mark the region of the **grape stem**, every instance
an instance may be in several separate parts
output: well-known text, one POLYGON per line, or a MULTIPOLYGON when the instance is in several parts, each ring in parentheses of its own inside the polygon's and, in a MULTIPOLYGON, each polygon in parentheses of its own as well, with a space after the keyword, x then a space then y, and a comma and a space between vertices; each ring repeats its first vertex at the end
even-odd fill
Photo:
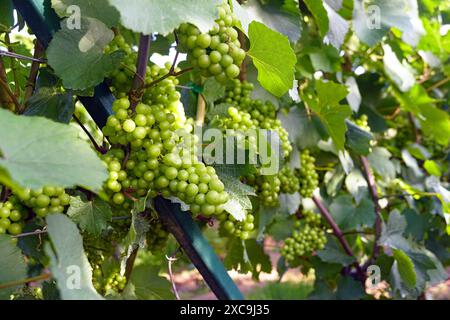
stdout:
POLYGON ((129 96, 131 104, 131 108, 134 112, 136 107, 142 96, 145 83, 146 70, 149 58, 149 52, 151 41, 151 35, 145 35, 141 34, 139 44, 138 55, 136 69, 136 73, 134 76, 131 90, 130 91, 129 96))
POLYGON ((171 76, 176 77, 181 75, 194 69, 192 68, 194 67, 188 67, 177 72, 169 71, 170 72, 153 81, 146 85, 145 84, 145 88, 148 88, 153 86, 167 78, 171 76))
POLYGON ((73 118, 87 135, 97 151, 102 154, 104 154, 108 151, 106 149, 98 145, 98 144, 94 138, 91 134, 76 115, 74 113, 72 116, 73 118))
POLYGON ((168 271, 170 279, 172 286, 173 291, 177 300, 181 300, 178 292, 176 284, 174 278, 173 274, 172 265, 177 260, 176 256, 178 252, 179 252, 181 248, 179 247, 171 254, 173 255, 167 256, 166 254, 166 258, 168 262, 168 271))
POLYGON ((378 241, 381 235, 382 223, 381 209, 379 205, 379 198, 375 181, 375 178, 372 172, 367 158, 362 155, 360 158, 363 168, 364 173, 369 187, 369 191, 371 195, 375 208, 376 217, 375 224, 375 236, 372 256, 366 263, 364 267, 368 266, 374 261, 375 261, 380 253, 380 247, 378 241))
POLYGON ((14 238, 19 238, 23 237, 30 236, 38 235, 47 233, 48 232, 45 228, 47 227, 44 227, 44 229, 38 229, 34 231, 30 232, 22 233, 12 236, 14 238))
MULTIPOLYGON (((338 226, 331 215, 328 210, 317 196, 313 196, 312 198, 314 202, 319 210, 322 216, 327 222, 333 230, 333 234, 335 235, 342 246, 347 255, 353 257, 356 261, 356 257, 349 244, 345 238, 343 233, 338 226)), ((364 268, 361 267, 357 261, 354 264, 356 268, 358 275, 358 280, 364 283, 366 278, 365 271, 364 273, 364 268)))
POLYGON ((39 58, 35 55, 32 57, 25 56, 23 55, 8 51, 5 51, 0 49, 0 56, 4 56, 18 59, 27 60, 39 63, 39 64, 46 63, 46 60, 44 59, 39 58))
POLYGON ((5 202, 8 198, 10 194, 10 190, 5 186, 3 186, 0 196, 0 200, 1 202, 5 202))
POLYGON ((17 280, 0 284, 0 290, 3 289, 13 287, 20 285, 25 284, 32 282, 40 281, 45 280, 51 278, 52 274, 50 273, 45 273, 37 276, 19 280, 17 280))
POLYGON ((25 86, 25 91, 23 104, 23 108, 18 112, 22 114, 25 110, 27 102, 32 95, 34 91, 37 77, 41 61, 44 61, 40 59, 44 55, 45 50, 41 43, 36 39, 35 46, 34 55, 32 59, 32 62, 27 82, 25 86))
MULTIPOLYGON (((13 76, 13 80, 15 85, 15 95, 16 97, 20 97, 20 86, 18 85, 17 68, 16 62, 14 58, 12 57, 11 56, 10 63, 10 68, 13 76)), ((6 33, 5 34, 4 39, 8 49, 8 51, 13 53, 13 49, 11 45, 10 37, 9 36, 9 32, 8 32, 6 33)))
POLYGON ((4 66, 3 61, 0 56, 0 88, 4 90, 0 90, 0 103, 4 103, 5 105, 9 105, 11 101, 15 106, 16 110, 20 110, 21 107, 19 102, 17 98, 11 90, 11 89, 7 82, 5 67, 4 66))

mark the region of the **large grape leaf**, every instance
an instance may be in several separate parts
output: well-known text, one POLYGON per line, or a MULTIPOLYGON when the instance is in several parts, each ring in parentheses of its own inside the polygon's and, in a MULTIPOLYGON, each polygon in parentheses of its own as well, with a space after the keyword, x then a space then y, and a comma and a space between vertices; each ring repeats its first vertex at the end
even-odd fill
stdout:
POLYGON ((384 53, 383 58, 384 69, 386 73, 402 92, 405 92, 411 89, 415 83, 414 71, 404 59, 401 63, 390 46, 384 43, 383 48, 384 53))
POLYGON ((342 16, 337 13, 335 8, 326 2, 332 3, 334 1, 328 0, 329 1, 324 1, 323 5, 327 13, 329 22, 329 29, 324 40, 325 43, 329 43, 337 49, 340 49, 344 41, 349 29, 349 22, 342 17, 342 16))
POLYGON ((340 264, 346 266, 351 264, 355 262, 355 258, 346 254, 342 249, 336 242, 333 237, 328 236, 328 240, 325 248, 317 252, 317 256, 323 261, 329 263, 333 263, 340 264))
POLYGON ((57 123, 41 117, 29 117, 17 116, 0 108, 0 181, 13 188, 19 186, 35 189, 48 185, 67 187, 81 186, 91 190, 99 190, 108 176, 106 168, 97 155, 87 142, 79 139, 77 129, 68 125, 57 123))
POLYGON ((274 95, 280 97, 288 91, 293 85, 296 60, 296 56, 290 45, 288 38, 275 31, 274 31, 257 21, 253 21, 249 26, 249 30, 250 48, 247 54, 253 59, 253 62, 258 71, 258 80, 264 88, 274 95))
POLYGON ((348 130, 346 133, 346 145, 351 149, 358 154, 363 155, 368 155, 371 149, 370 143, 373 137, 371 133, 367 131, 362 129, 358 126, 352 122, 348 120, 346 120, 348 130))
POLYGON ((27 108, 24 114, 30 116, 42 116, 61 123, 69 123, 72 117, 75 107, 73 99, 73 94, 70 92, 64 92, 54 87, 42 87, 35 92, 27 102, 27 108))
POLYGON ((368 156, 368 160, 371 167, 377 174, 385 179, 394 179, 396 175, 396 168, 393 162, 390 160, 392 155, 388 150, 382 147, 375 147, 372 151, 368 156))
POLYGON ((364 42, 371 46, 380 41, 391 27, 395 27, 399 29, 403 32, 403 40, 412 45, 416 45, 420 38, 425 32, 421 20, 419 19, 418 12, 417 0, 354 0, 353 23, 353 27, 358 37, 364 42))
POLYGON ((367 198, 362 199, 359 204, 355 205, 349 195, 342 195, 335 198, 330 206, 330 210, 334 219, 340 228, 344 231, 348 230, 361 229, 372 226, 375 220, 375 212, 374 207, 372 202, 367 198))
POLYGON ((61 24, 62 28, 54 36, 47 50, 48 62, 58 76, 62 79, 64 87, 72 89, 83 90, 94 86, 103 81, 106 76, 117 67, 124 54, 122 51, 116 51, 110 54, 103 54, 103 48, 114 38, 114 33, 103 23, 97 19, 82 17, 80 29, 72 29, 68 27, 64 20, 61 24))
POLYGON ((287 36, 291 42, 296 42, 300 37, 301 27, 299 14, 298 10, 292 12, 284 10, 275 3, 273 3, 262 5, 258 0, 250 0, 241 6, 236 0, 233 0, 233 11, 241 22, 241 30, 246 34, 248 34, 248 26, 253 21, 257 21, 278 32, 287 36))
MULTIPOLYGON (((0 257, 1 255, 0 264, 0 285, 13 281, 25 279, 27 276, 27 267, 24 258, 21 253, 19 248, 14 244, 11 237, 7 235, 1 234, 0 237, 0 257)), ((13 293, 17 286, 12 286, 4 289, 0 289, 0 300, 9 300, 10 293, 13 293)))
POLYGON ((133 299, 146 300, 166 300, 173 299, 174 296, 171 290, 171 283, 163 277, 159 276, 159 267, 148 263, 144 263, 133 268, 129 281, 124 291, 124 293, 133 299))
POLYGON ((53 277, 56 279, 58 288, 62 299, 67 300, 101 300, 103 299, 95 290, 92 283, 92 269, 84 252, 83 245, 83 241, 75 223, 71 221, 68 217, 62 214, 53 214, 46 217, 48 233, 53 245, 46 243, 45 250, 50 259, 50 267, 53 277))
POLYGON ((414 269, 414 265, 411 259, 402 250, 394 249, 393 252, 394 259, 396 260, 396 264, 395 267, 397 268, 400 275, 406 286, 411 288, 415 286, 416 282, 416 274, 414 269))
POLYGON ((344 149, 346 126, 346 118, 350 116, 352 112, 348 105, 341 105, 339 102, 347 96, 348 92, 346 86, 329 81, 330 82, 324 82, 320 80, 316 82, 316 91, 317 95, 315 98, 308 95, 302 95, 303 100, 307 102, 309 107, 317 114, 327 129, 338 151, 344 149))
POLYGON ((187 22, 191 23, 197 26, 202 32, 206 32, 212 28, 214 24, 214 20, 218 18, 218 12, 216 7, 218 0, 171 0, 167 1, 155 0, 131 0, 127 1, 119 0, 108 0, 121 13, 121 21, 124 26, 136 32, 140 32, 144 34, 159 33, 165 35, 171 32, 182 23, 187 22))
POLYGON ((112 212, 109 204, 98 198, 97 197, 90 201, 81 198, 81 196, 77 196, 75 197, 71 197, 70 204, 67 214, 71 219, 79 225, 81 229, 96 237, 100 236, 103 230, 107 228, 112 216, 112 212))
POLYGON ((52 0, 52 7, 60 17, 68 17, 79 12, 73 11, 73 7, 70 6, 77 6, 82 17, 86 17, 95 18, 101 21, 110 28, 118 24, 120 17, 120 15, 116 8, 110 5, 108 0, 94 0, 96 1, 88 0, 52 0))

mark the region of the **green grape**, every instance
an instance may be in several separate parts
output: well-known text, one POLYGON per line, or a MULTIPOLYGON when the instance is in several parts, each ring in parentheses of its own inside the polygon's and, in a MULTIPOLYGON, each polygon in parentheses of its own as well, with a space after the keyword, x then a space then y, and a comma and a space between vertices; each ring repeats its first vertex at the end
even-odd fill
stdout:
POLYGON ((287 165, 280 170, 278 177, 280 181, 280 190, 282 193, 286 193, 291 194, 299 191, 300 186, 300 182, 298 178, 295 174, 294 170, 291 170, 287 165))
POLYGON ((214 76, 217 81, 224 83, 229 79, 234 79, 240 74, 240 67, 246 55, 244 50, 240 48, 240 43, 238 39, 238 33, 234 28, 238 23, 236 15, 232 11, 227 1, 223 1, 218 7, 219 13, 219 18, 213 28, 208 33, 201 33, 199 29, 190 24, 184 23, 180 25, 177 32, 180 44, 179 49, 184 52, 187 52, 187 59, 194 67, 198 67, 203 77, 210 77, 214 76))
POLYGON ((233 235, 242 239, 242 240, 246 240, 250 237, 250 233, 254 230, 254 216, 251 214, 246 214, 245 218, 241 221, 237 221, 231 214, 223 214, 217 217, 221 223, 221 227, 229 234, 233 235))
POLYGON ((19 196, 24 205, 30 208, 35 212, 37 216, 44 217, 48 214, 55 213, 64 213, 66 209, 70 203, 70 196, 65 192, 64 188, 52 186, 46 186, 42 188, 35 190, 25 189, 23 193, 19 196))
POLYGON ((27 217, 27 211, 20 201, 18 197, 12 195, 4 202, 0 202, 0 234, 8 233, 12 235, 16 235, 22 233, 24 219, 27 217))
POLYGON ((311 211, 304 211, 300 220, 295 221, 294 228, 291 236, 284 240, 284 244, 280 251, 288 263, 293 261, 297 257, 310 255, 315 251, 323 249, 327 241, 326 234, 322 224, 320 215, 311 211))
POLYGON ((300 169, 296 169, 296 175, 300 182, 300 192, 301 196, 307 198, 312 197, 314 190, 318 187, 319 181, 317 172, 315 170, 315 157, 311 156, 309 150, 306 149, 301 152, 300 158, 300 162, 301 166, 300 169))

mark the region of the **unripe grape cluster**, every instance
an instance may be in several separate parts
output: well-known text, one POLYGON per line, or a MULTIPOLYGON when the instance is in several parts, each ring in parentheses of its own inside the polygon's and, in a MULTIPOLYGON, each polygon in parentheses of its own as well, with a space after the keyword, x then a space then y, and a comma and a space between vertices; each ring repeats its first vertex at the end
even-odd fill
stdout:
POLYGON ((151 252, 155 253, 160 251, 163 250, 163 249, 167 242, 169 234, 165 229, 161 222, 159 220, 155 220, 150 222, 150 228, 146 235, 146 240, 147 246, 151 252))
POLYGON ((14 196, 10 196, 6 202, 0 202, 0 234, 8 233, 12 235, 16 235, 22 233, 22 220, 26 217, 27 213, 26 209, 20 202, 18 198, 14 196))
POLYGON ((371 129, 368 123, 368 117, 366 114, 362 114, 359 118, 355 119, 354 123, 362 129, 369 132, 371 131, 371 129))
POLYGON ((254 228, 254 215, 247 213, 245 218, 241 221, 237 221, 231 214, 226 214, 226 213, 219 216, 217 220, 221 221, 221 226, 224 230, 230 234, 240 238, 244 241, 250 237, 250 233, 254 228))
POLYGON ((278 175, 250 175, 246 177, 246 182, 250 185, 254 187, 256 193, 261 200, 263 205, 271 207, 278 206, 279 202, 279 197, 281 182, 278 175))
POLYGON ((100 264, 93 264, 93 285, 96 290, 103 295, 112 294, 116 294, 122 292, 127 284, 127 280, 125 276, 120 274, 119 268, 115 268, 114 270, 110 270, 106 276, 102 270, 102 269, 100 264))
POLYGON ((312 197, 314 191, 318 186, 319 182, 318 175, 315 169, 315 159, 310 153, 308 149, 306 149, 301 152, 300 159, 301 166, 300 169, 296 169, 296 174, 299 180, 300 184, 300 193, 302 197, 312 197))
POLYGON ((280 171, 278 174, 278 177, 280 181, 280 190, 283 194, 284 193, 292 194, 299 191, 300 186, 300 182, 294 171, 288 166, 284 166, 280 171))
POLYGON ((233 106, 237 106, 243 110, 247 110, 249 105, 252 103, 251 94, 255 86, 251 83, 246 81, 242 81, 242 82, 238 79, 233 79, 227 87, 225 92, 225 96, 218 101, 218 103, 226 103, 233 106))
POLYGON ((238 37, 238 33, 234 26, 238 25, 238 21, 227 1, 223 1, 221 5, 218 6, 219 16, 213 28, 208 33, 202 33, 196 26, 186 23, 181 24, 177 32, 179 40, 180 49, 187 53, 187 59, 192 65, 200 70, 200 74, 204 77, 210 77, 214 76, 217 81, 224 83, 229 79, 234 79, 240 74, 240 66, 246 55, 245 51, 241 47, 238 37))
POLYGON ((294 228, 292 236, 286 239, 282 248, 281 249, 281 253, 285 258, 287 262, 293 261, 296 257, 309 255, 316 251, 324 248, 327 241, 325 230, 323 229, 320 215, 312 211, 304 211, 300 220, 295 221, 294 228))
POLYGON ((20 199, 27 207, 31 208, 36 215, 40 217, 44 217, 48 214, 55 213, 64 213, 67 207, 70 203, 70 196, 66 193, 64 188, 60 187, 50 186, 43 186, 45 187, 33 190, 29 189, 25 189, 20 195, 20 199))

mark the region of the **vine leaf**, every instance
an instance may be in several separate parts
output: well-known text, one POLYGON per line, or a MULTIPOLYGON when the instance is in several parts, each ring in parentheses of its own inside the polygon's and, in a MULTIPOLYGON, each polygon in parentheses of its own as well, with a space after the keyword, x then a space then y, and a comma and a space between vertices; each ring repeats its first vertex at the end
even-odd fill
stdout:
POLYGON ((371 133, 367 131, 362 129, 351 121, 346 120, 347 127, 348 129, 346 133, 346 144, 349 148, 355 152, 360 155, 367 155, 371 152, 371 147, 370 143, 373 137, 371 133))
POLYGON ((338 151, 339 150, 343 150, 345 142, 346 122, 346 118, 350 116, 352 112, 349 106, 339 104, 340 101, 347 97, 348 91, 346 86, 336 83, 330 81, 326 83, 320 80, 316 82, 316 92, 317 94, 316 99, 305 94, 301 97, 307 102, 309 107, 317 114, 327 129, 338 151))
POLYGON ((291 42, 297 42, 300 37, 301 29, 300 19, 298 10, 287 11, 273 3, 261 5, 259 1, 255 0, 248 0, 245 4, 241 5, 235 0, 232 0, 233 7, 233 11, 241 22, 240 29, 246 34, 248 34, 248 25, 254 20, 262 23, 272 29, 278 31, 278 32, 287 36, 291 42))
POLYGON ((81 236, 75 223, 70 220, 70 218, 62 214, 53 214, 46 217, 48 234, 53 245, 45 243, 45 251, 50 259, 50 268, 53 276, 56 280, 58 289, 63 300, 103 300, 103 297, 97 293, 92 284, 92 270, 83 248, 83 241, 81 236))
POLYGON ((412 45, 416 45, 420 38, 425 32, 424 28, 418 14, 418 7, 417 0, 355 0, 353 14, 353 27, 357 35, 362 41, 371 46, 379 42, 391 27, 395 27, 402 31, 402 37, 404 41, 412 45))
POLYGON ((80 226, 81 230, 85 231, 95 237, 99 237, 103 231, 107 228, 112 217, 112 213, 111 208, 108 203, 96 197, 91 202, 86 199, 82 199, 80 195, 75 197, 71 197, 70 204, 67 214, 70 218, 80 226))
POLYGON ((330 210, 334 219, 339 226, 343 231, 355 229, 361 229, 364 227, 369 227, 373 225, 375 218, 375 214, 373 202, 366 197, 362 199, 358 205, 354 205, 352 200, 349 195, 342 195, 335 198, 330 206, 330 210))
POLYGON ((129 281, 124 291, 126 298, 130 297, 130 298, 142 300, 164 300, 173 299, 174 296, 171 290, 171 283, 166 279, 159 276, 160 267, 144 263, 133 268, 129 281))
POLYGON ((325 36, 329 29, 329 21, 328 17, 327 12, 325 9, 323 1, 308 0, 304 0, 304 2, 308 9, 312 14, 319 30, 319 33, 321 37, 325 36))
POLYGON ((375 147, 372 151, 368 156, 368 160, 372 169, 380 176, 386 179, 394 179, 396 175, 396 168, 394 164, 390 159, 392 155, 387 149, 380 147, 375 147))
MULTIPOLYGON (((25 279, 27 276, 27 267, 24 258, 21 253, 19 248, 13 243, 11 237, 8 235, 0 234, 0 254, 2 258, 0 260, 0 284, 8 283, 8 282, 25 279)), ((9 300, 10 296, 14 291, 18 287, 10 287, 8 288, 0 289, 0 300, 9 300)))
POLYGON ((4 110, 0 110, 0 153, 0 181, 10 187, 15 188, 19 186, 37 189, 47 185, 55 185, 70 188, 78 185, 91 190, 100 190, 104 181, 108 176, 106 168, 95 152, 86 141, 79 139, 77 129, 68 125, 57 123, 41 117, 21 117, 4 110))
POLYGON ((254 64, 258 71, 258 80, 264 88, 274 95, 280 97, 285 94, 288 90, 292 88, 294 79, 294 67, 296 63, 296 56, 291 46, 287 37, 267 27, 263 24, 254 20, 249 26, 249 30, 250 48, 247 54, 252 58, 254 64), (277 51, 272 49, 277 47, 277 51))
POLYGON ((347 176, 345 179, 345 185, 350 194, 351 194, 357 203, 360 203, 361 200, 368 197, 368 187, 367 182, 361 171, 357 169, 353 169, 347 176))
POLYGON ((32 116, 42 116, 55 121, 68 124, 72 117, 75 107, 72 92, 62 92, 54 87, 41 87, 30 98, 27 103, 27 108, 23 115, 32 116))
POLYGON ((317 252, 318 257, 325 262, 339 264, 346 266, 351 264, 355 262, 355 258, 344 253, 334 239, 328 236, 328 240, 325 248, 317 252))
POLYGON ((241 221, 246 217, 246 210, 252 210, 252 205, 249 196, 254 196, 256 195, 253 188, 239 181, 241 177, 255 172, 256 170, 254 166, 250 165, 219 165, 214 166, 217 174, 225 186, 225 190, 230 194, 230 200, 224 205, 224 209, 232 215, 236 220, 241 221))
POLYGON ((202 32, 206 32, 213 28, 214 22, 218 17, 217 5, 218 1, 204 0, 173 0, 169 1, 151 0, 134 0, 132 3, 120 0, 109 0, 110 4, 114 6, 121 14, 121 21, 124 26, 134 31, 145 34, 158 33, 165 35, 171 32, 181 24, 187 22, 196 25, 202 32))
POLYGON ((48 62, 54 70, 56 75, 62 79, 64 87, 71 89, 82 90, 92 87, 98 84, 115 69, 125 54, 121 51, 116 51, 109 54, 104 54, 103 50, 108 43, 113 39, 114 33, 107 26, 97 19, 83 17, 81 20, 81 25, 79 29, 70 29, 63 20, 62 27, 54 36, 47 50, 48 62))
POLYGON ((272 268, 271 262, 269 256, 264 251, 263 247, 253 239, 244 241, 238 238, 235 238, 230 242, 227 255, 224 260, 224 265, 229 269, 234 269, 241 273, 246 273, 250 271, 255 279, 258 279, 261 272, 270 273, 272 268))
POLYGON ((290 215, 295 214, 297 211, 301 203, 301 197, 300 195, 298 192, 291 194, 286 194, 282 193, 279 195, 280 207, 280 213, 284 213, 290 215))
POLYGON ((416 282, 416 274, 414 270, 414 265, 411 259, 403 251, 398 249, 394 249, 393 252, 394 259, 396 260, 396 265, 395 267, 397 268, 400 275, 406 286, 412 288, 415 286, 416 282))
POLYGON ((0 32, 6 31, 10 29, 10 27, 12 27, 14 23, 14 14, 13 16, 14 11, 14 7, 12 1, 13 0, 5 0, 0 3, 0 12, 1 10, 2 14, 0 17, 0 32))
POLYGON ((76 11, 72 11, 70 7, 73 6, 77 6, 81 15, 85 17, 95 18, 99 20, 109 27, 115 26, 119 23, 120 15, 116 8, 110 5, 108 0, 98 0, 94 1, 88 0, 52 0, 52 7, 60 17, 68 17, 76 13, 76 11))
POLYGON ((386 73, 389 77, 397 86, 402 92, 408 91, 412 88, 415 83, 414 69, 404 60, 401 63, 390 46, 384 43, 383 48, 384 53, 383 58, 384 69, 386 73))

